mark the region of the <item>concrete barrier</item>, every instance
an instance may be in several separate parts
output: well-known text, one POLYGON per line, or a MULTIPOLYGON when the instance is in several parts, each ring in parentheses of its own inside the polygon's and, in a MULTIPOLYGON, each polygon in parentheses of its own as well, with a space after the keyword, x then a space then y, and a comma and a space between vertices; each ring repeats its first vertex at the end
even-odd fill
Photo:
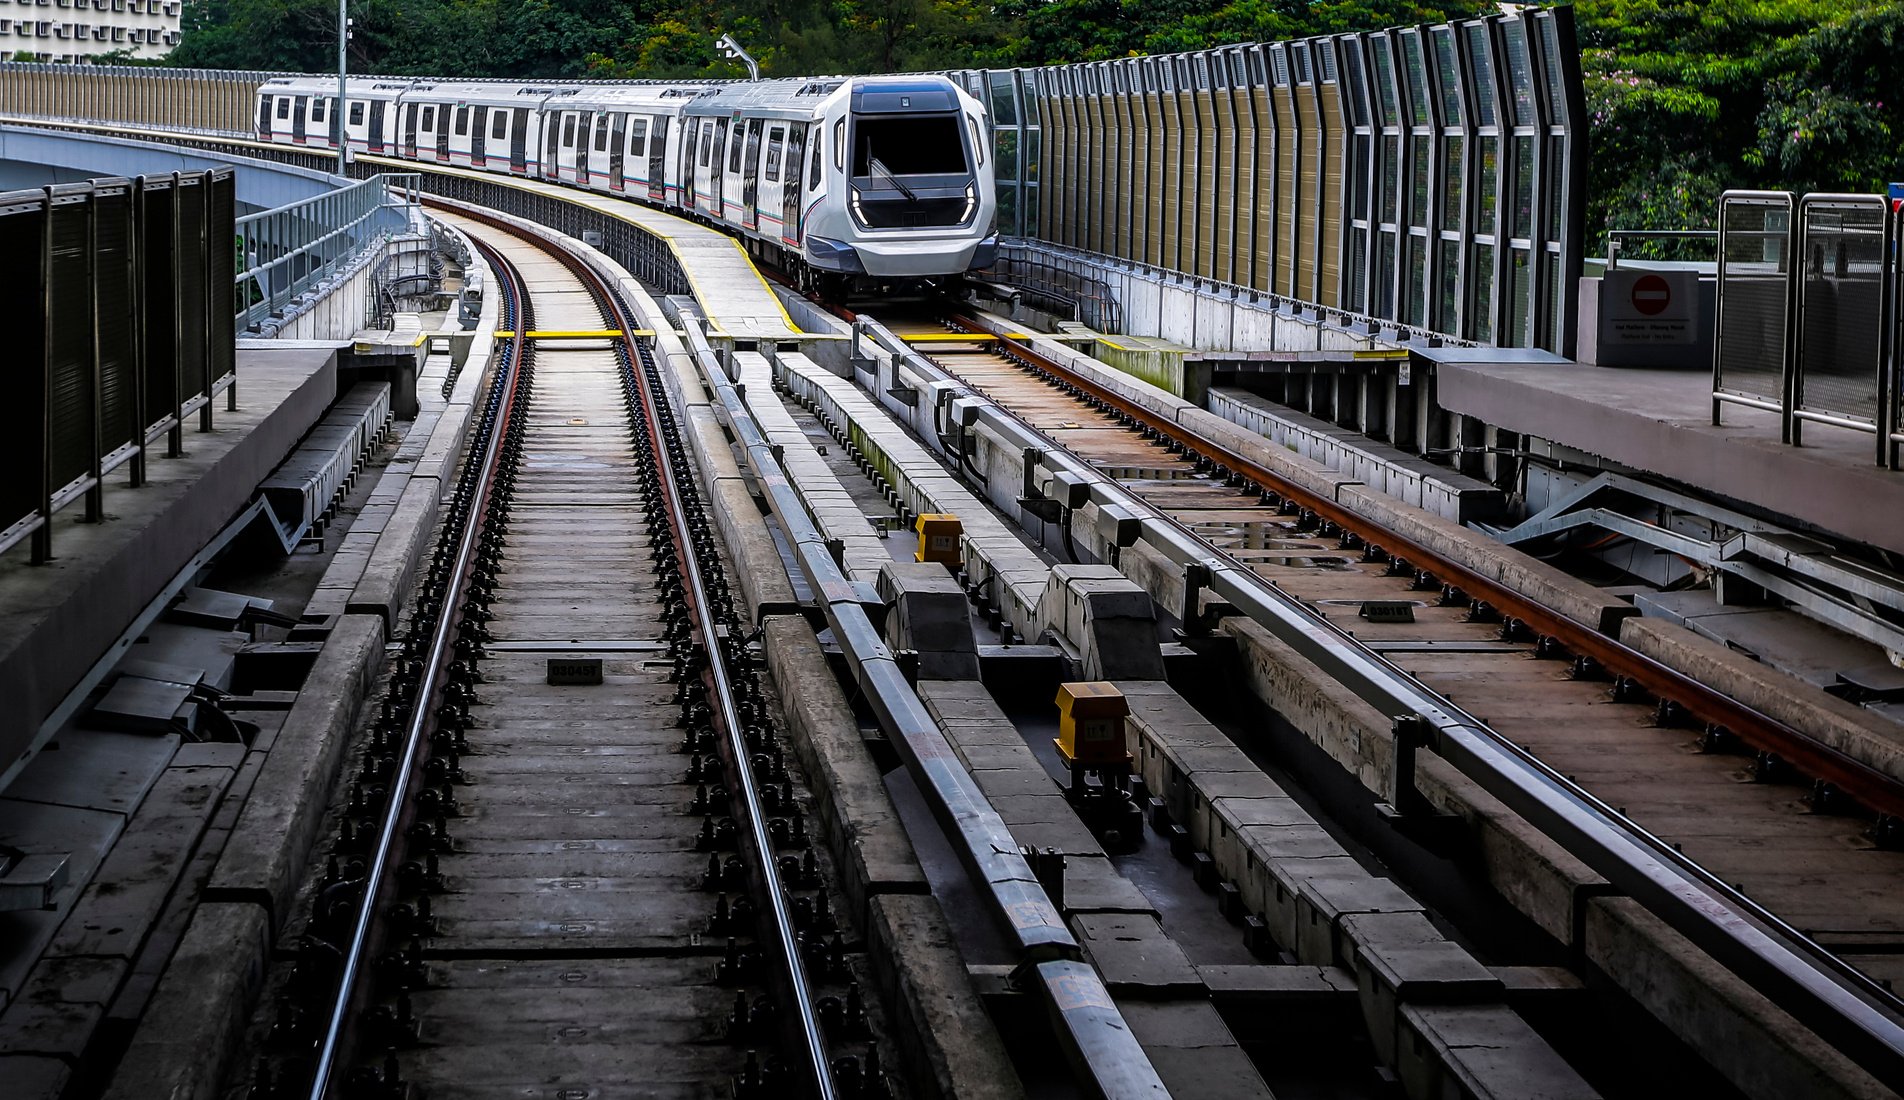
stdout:
POLYGON ((199 905, 106 1092, 105 1100, 209 1100, 221 1096, 233 1053, 241 1047, 251 1008, 263 985, 273 931, 265 908, 246 902, 205 901, 199 905))
POLYGON ((1684 627, 1660 619, 1631 617, 1621 624, 1620 641, 1632 649, 1719 691, 1743 704, 1891 777, 1904 779, 1904 728, 1869 711, 1827 694, 1812 685, 1708 639, 1684 627))
POLYGON ((376 615, 341 616, 307 677, 264 764, 203 895, 207 901, 245 901, 262 907, 274 933, 284 927, 304 874, 355 721, 383 663, 384 629, 376 615))

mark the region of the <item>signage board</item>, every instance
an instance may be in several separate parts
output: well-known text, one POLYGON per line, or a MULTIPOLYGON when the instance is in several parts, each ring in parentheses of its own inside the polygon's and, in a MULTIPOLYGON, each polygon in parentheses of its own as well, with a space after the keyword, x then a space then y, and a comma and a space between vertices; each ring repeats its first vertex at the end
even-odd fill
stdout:
POLYGON ((1616 268, 1604 274, 1600 298, 1602 316, 1600 338, 1601 345, 1693 344, 1697 338, 1695 319, 1698 300, 1698 274, 1693 271, 1652 271, 1616 268))

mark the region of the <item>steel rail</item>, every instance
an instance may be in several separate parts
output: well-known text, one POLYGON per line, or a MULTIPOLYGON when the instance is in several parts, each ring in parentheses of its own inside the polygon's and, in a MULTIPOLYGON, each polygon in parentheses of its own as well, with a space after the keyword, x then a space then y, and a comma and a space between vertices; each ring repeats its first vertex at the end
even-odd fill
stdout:
POLYGON ((669 513, 671 535, 684 575, 683 594, 694 613, 703 648, 708 655, 707 674, 719 706, 715 713, 725 739, 724 774, 741 797, 735 808, 751 850, 746 866, 758 893, 766 900, 771 936, 782 965, 783 992, 792 998, 795 1013, 781 1016, 792 1028, 817 1100, 838 1100, 839 1092, 827 1050, 825 1033, 813 1000, 787 890, 781 875, 749 760, 751 755, 737 708, 726 649, 710 601, 704 599, 706 584, 676 469, 661 425, 661 406, 667 404, 667 395, 657 392, 649 373, 656 369, 650 351, 632 334, 640 328, 620 293, 584 259, 558 247, 549 248, 565 266, 593 288, 602 307, 612 312, 645 410, 649 440, 655 454, 669 513))
MULTIPOLYGON (((1904 1080, 1904 1001, 1623 815, 1264 580, 1242 563, 1086 464, 976 388, 933 365, 934 369, 985 402, 1042 451, 1063 454, 1109 501, 1151 516, 1199 551, 1179 563, 1206 569, 1206 586, 1264 625, 1273 627, 1327 674, 1390 716, 1418 715, 1432 732, 1424 747, 1435 752, 1751 984, 1893 1088, 1904 1080)), ((1024 343, 1001 337, 1014 353, 1204 457, 1297 500, 1328 506, 1314 509, 1360 535, 1372 545, 1415 545, 1346 510, 1049 359, 1024 343)), ((1424 549, 1413 560, 1441 564, 1441 557, 1424 549)), ((1514 605, 1537 606, 1517 593, 1514 605)), ((900 344, 906 356, 931 361, 900 344)), ((1471 574, 1450 562, 1450 573, 1471 574)), ((1576 624, 1576 631, 1609 640, 1576 624)), ((1542 619, 1559 617, 1541 607, 1542 619)))
MULTIPOLYGON (((310 1100, 324 1100, 341 1053, 349 1014, 357 992, 357 981, 373 932, 374 917, 386 892, 386 880, 397 836, 408 813, 408 796, 420 748, 427 738, 455 634, 461 622, 462 592, 472 571, 481 524, 479 516, 493 490, 500 448, 516 398, 527 341, 511 341, 504 398, 497 408, 484 447, 479 477, 471 497, 470 516, 459 541, 455 566, 450 575, 406 730, 402 753, 395 767, 386 811, 366 878, 366 893, 356 917, 309 1093, 310 1100)), ((477 241, 509 297, 519 321, 522 306, 520 276, 494 249, 477 241)), ((499 376, 492 384, 501 386, 506 380, 499 376)))
POLYGON ((1554 639, 1574 653, 1590 657, 1610 673, 1628 679, 1656 697, 1676 701, 1694 718, 1722 727, 1752 747, 1775 754, 1801 772, 1830 783, 1874 811, 1904 818, 1904 783, 1720 691, 1627 646, 1607 634, 1572 619, 1458 561, 1284 477, 1262 464, 1206 438, 1073 370, 1022 341, 994 332, 974 319, 954 318, 954 324, 998 337, 1000 346, 1202 457, 1292 501, 1392 555, 1422 566, 1468 595, 1554 639))
POLYGON ((927 797, 927 804, 952 841, 963 866, 980 885, 1018 958, 1017 979, 1038 991, 1067 1060, 1088 1095, 1108 1100, 1163 1100, 1169 1093, 1096 970, 1082 959, 1082 951, 1012 837, 930 715, 866 613, 859 594, 832 557, 780 461, 737 386, 725 376, 702 332, 691 322, 685 326, 687 342, 728 421, 737 443, 780 524, 803 575, 818 595, 822 613, 840 645, 854 679, 893 745, 927 797))

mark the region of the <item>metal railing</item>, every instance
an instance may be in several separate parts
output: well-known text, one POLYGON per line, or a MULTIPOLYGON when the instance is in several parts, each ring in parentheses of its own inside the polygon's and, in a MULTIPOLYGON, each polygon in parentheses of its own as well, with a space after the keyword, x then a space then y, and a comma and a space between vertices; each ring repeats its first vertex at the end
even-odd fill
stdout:
POLYGON ((420 185, 417 173, 390 173, 373 176, 324 194, 237 219, 236 230, 244 269, 237 275, 240 329, 257 332, 270 317, 283 315, 293 303, 352 266, 393 235, 412 228, 411 212, 419 206, 420 185))
POLYGON ((1805 423, 1815 423, 1874 434, 1876 464, 1897 468, 1904 437, 1900 332, 1900 213, 1884 196, 1847 194, 1796 195, 1780 191, 1729 191, 1721 197, 1718 255, 1718 309, 1713 362, 1712 423, 1721 424, 1724 405, 1738 405, 1778 414, 1782 442, 1801 445, 1805 423))

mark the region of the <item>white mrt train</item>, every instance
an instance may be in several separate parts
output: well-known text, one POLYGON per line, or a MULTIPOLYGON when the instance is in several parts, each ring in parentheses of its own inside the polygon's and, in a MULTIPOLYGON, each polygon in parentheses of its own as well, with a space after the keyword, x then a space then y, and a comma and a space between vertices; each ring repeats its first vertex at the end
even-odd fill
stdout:
MULTIPOLYGON (((950 80, 931 75, 721 83, 571 84, 360 79, 350 82, 343 130, 353 151, 568 183, 692 214, 741 236, 755 254, 794 274, 813 289, 842 292, 852 286, 949 277, 991 265, 996 253, 994 177, 984 107, 950 80)), ((263 141, 334 149, 337 82, 320 76, 269 79, 259 90, 256 127, 263 141)))

